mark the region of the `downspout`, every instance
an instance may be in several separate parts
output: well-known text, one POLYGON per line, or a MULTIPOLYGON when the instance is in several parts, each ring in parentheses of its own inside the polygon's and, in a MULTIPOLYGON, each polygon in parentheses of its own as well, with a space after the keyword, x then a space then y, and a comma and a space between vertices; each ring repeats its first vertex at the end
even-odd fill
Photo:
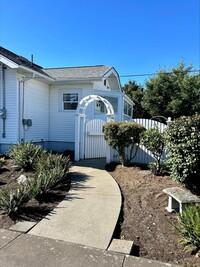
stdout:
POLYGON ((21 102, 20 96, 21 97, 20 91, 21 87, 21 83, 19 79, 18 82, 18 90, 17 94, 18 98, 18 135, 17 139, 20 144, 21 140, 21 112, 20 108, 21 102))
POLYGON ((23 122, 24 121, 24 117, 25 103, 24 104, 25 100, 24 98, 25 92, 25 80, 22 80, 22 118, 23 132, 23 139, 20 140, 24 142, 26 137, 25 134, 25 130, 23 122))
POLYGON ((2 131, 2 138, 5 138, 6 136, 6 99, 5 84, 5 70, 6 68, 4 64, 2 64, 2 91, 2 100, 3 108, 1 110, 0 115, 3 120, 2 131))

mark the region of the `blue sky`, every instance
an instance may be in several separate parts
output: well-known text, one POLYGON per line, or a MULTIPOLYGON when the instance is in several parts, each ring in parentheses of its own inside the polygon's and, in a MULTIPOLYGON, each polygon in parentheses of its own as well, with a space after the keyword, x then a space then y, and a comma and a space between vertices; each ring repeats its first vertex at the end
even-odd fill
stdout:
MULTIPOLYGON (((29 59, 34 55, 34 62, 44 67, 59 67, 76 66, 97 65, 102 64, 115 67, 120 76, 154 73, 161 68, 168 68, 178 65, 181 60, 185 61, 186 65, 192 64, 195 70, 200 68, 200 0, 56 0, 0 0, 0 45, 29 59)), ((132 76, 128 77, 121 77, 122 84, 131 79, 143 84, 150 76, 132 76)))

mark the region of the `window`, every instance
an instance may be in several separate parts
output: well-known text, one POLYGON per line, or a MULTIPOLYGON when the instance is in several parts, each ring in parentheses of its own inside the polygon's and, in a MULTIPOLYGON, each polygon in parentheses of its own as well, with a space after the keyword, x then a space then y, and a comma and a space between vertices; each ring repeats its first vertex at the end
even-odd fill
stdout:
POLYGON ((129 115, 127 116, 132 117, 132 105, 131 105, 125 101, 124 102, 124 114, 129 115))
POLYGON ((63 93, 63 110, 76 110, 78 103, 78 93, 63 93))
MULTIPOLYGON (((118 111, 118 98, 105 96, 101 96, 106 99, 110 102, 113 107, 115 113, 119 112, 118 111)), ((96 105, 95 110, 96 112, 107 113, 106 107, 105 106, 103 102, 101 101, 96 101, 96 105)))

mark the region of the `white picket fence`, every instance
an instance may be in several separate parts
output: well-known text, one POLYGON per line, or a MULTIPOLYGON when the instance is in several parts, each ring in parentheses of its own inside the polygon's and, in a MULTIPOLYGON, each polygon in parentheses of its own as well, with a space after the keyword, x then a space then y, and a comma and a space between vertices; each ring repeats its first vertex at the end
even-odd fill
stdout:
MULTIPOLYGON (((150 162, 154 161, 154 158, 150 151, 147 150, 144 146, 140 145, 138 148, 136 156, 133 160, 132 162, 137 163, 143 164, 147 164, 150 162)), ((132 120, 135 122, 144 126, 147 130, 155 127, 156 125, 161 132, 168 126, 164 124, 153 120, 137 118, 132 120)), ((119 158, 117 150, 111 149, 111 161, 114 162, 119 162, 119 158)), ((126 153, 129 153, 130 149, 128 147, 126 153)), ((136 146, 135 145, 134 150, 136 149, 136 146)))

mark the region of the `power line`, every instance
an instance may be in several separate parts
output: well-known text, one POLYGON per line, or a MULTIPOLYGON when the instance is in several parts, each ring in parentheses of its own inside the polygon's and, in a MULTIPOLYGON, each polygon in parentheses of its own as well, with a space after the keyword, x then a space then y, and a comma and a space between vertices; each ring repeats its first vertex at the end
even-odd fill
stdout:
MULTIPOLYGON (((148 76, 154 76, 158 74, 159 72, 155 73, 151 73, 139 74, 133 74, 119 75, 119 77, 125 77, 123 78, 128 77, 133 77, 148 76)), ((166 75, 177 73, 183 73, 183 72, 187 73, 191 72, 189 73, 195 73, 200 72, 200 70, 187 70, 189 71, 185 71, 181 72, 183 71, 177 72, 179 71, 169 72, 162 72, 162 74, 168 74, 166 75)))

